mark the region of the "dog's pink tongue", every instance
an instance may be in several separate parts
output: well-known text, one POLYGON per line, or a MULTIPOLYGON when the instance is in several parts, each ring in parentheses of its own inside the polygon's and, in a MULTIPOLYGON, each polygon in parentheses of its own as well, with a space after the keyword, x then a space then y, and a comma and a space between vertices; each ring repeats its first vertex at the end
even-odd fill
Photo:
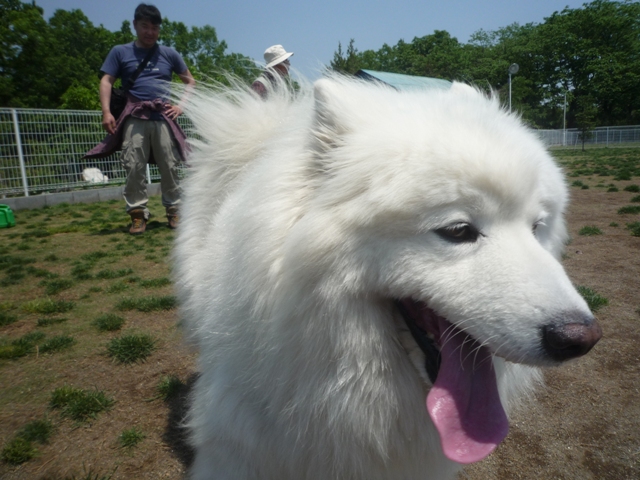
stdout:
MULTIPOLYGON (((439 433, 443 450, 446 456, 453 461, 464 464, 476 462, 488 456, 506 436, 508 432, 508 421, 500 400, 490 352, 461 331, 455 330, 442 340, 441 363, 436 382, 427 397, 427 409, 439 433)), ((450 332, 451 325, 440 319, 441 332, 450 332)))

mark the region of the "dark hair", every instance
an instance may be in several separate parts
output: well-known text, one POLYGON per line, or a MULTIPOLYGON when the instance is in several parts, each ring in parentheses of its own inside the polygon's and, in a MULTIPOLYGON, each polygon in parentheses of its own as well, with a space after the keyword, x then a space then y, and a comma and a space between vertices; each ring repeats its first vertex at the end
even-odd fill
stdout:
POLYGON ((149 21, 154 25, 158 25, 162 23, 162 18, 160 12, 156 6, 142 3, 138 5, 135 11, 134 18, 135 21, 145 20, 149 21))

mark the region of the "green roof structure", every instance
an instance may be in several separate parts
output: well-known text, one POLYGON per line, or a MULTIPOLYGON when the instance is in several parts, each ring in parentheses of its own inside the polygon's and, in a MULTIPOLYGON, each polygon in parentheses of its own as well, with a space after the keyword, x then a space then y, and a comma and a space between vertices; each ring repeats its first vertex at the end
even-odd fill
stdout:
POLYGON ((450 88, 452 83, 446 80, 434 78, 408 75, 386 72, 382 72, 362 69, 355 73, 355 76, 370 81, 375 81, 386 84, 400 90, 423 89, 433 89, 433 88, 445 90, 450 88))

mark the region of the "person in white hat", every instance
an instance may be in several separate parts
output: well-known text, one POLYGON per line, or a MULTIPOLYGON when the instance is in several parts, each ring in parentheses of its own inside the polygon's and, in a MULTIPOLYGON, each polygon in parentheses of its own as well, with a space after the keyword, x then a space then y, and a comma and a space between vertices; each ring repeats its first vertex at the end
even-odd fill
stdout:
POLYGON ((253 82, 252 89, 258 93, 261 97, 265 98, 268 94, 269 90, 273 90, 282 80, 288 78, 290 63, 289 58, 295 53, 287 52, 282 45, 275 45, 268 48, 264 53, 265 64, 265 69, 261 75, 253 82))

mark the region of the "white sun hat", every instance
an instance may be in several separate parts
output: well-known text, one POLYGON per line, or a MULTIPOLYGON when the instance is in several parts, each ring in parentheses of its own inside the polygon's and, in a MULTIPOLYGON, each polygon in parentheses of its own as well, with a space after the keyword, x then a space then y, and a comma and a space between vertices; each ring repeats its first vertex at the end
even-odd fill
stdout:
POLYGON ((266 64, 265 68, 269 68, 279 64, 283 62, 293 55, 293 52, 286 52, 282 45, 275 45, 268 48, 264 53, 264 57, 266 64))

